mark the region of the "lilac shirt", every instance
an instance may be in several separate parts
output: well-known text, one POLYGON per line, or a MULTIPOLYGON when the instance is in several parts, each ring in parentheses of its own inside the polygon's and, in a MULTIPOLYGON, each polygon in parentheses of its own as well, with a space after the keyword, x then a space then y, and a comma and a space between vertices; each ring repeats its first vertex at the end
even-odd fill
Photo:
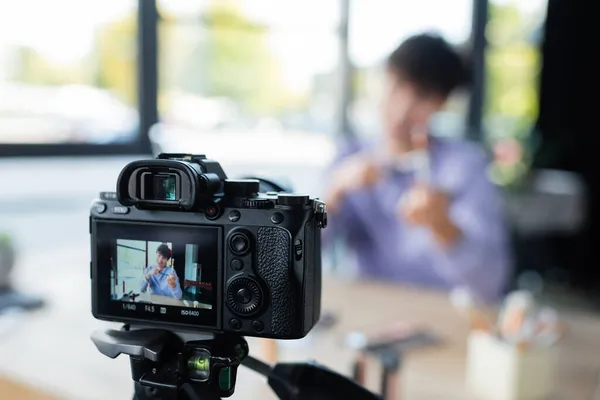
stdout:
MULTIPOLYGON (((463 234, 459 241, 447 249, 441 248, 427 229, 403 222, 396 212, 398 199, 415 183, 413 172, 386 171, 385 177, 373 187, 357 191, 347 195, 339 210, 329 217, 330 225, 324 231, 327 238, 331 235, 343 238, 349 249, 355 253, 360 273, 375 278, 401 281, 413 284, 445 288, 468 287, 475 296, 488 300, 496 299, 504 288, 508 276, 509 264, 508 237, 503 214, 500 194, 486 176, 487 158, 477 145, 464 141, 433 139, 430 148, 431 184, 449 194, 451 199, 449 213, 453 221, 461 230, 463 234)), ((337 163, 346 155, 360 150, 354 149, 339 156, 337 163)))
MULTIPOLYGON (((182 299, 182 292, 178 277, 173 267, 166 267, 156 275, 151 274, 148 281, 144 277, 141 283, 141 292, 146 292, 148 286, 151 288, 152 294, 167 296, 177 299, 182 299), (176 278, 176 284, 175 288, 171 288, 168 283, 168 278, 172 273, 176 278)), ((149 274, 158 267, 154 266, 149 266, 144 270, 144 275, 149 274)))

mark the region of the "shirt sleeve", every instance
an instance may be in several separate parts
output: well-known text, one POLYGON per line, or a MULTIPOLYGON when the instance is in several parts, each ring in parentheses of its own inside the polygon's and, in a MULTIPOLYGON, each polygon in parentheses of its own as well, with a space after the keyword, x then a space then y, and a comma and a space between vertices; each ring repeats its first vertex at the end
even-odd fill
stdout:
POLYGON ((432 253, 435 260, 434 264, 439 273, 447 279, 453 287, 462 287, 467 289, 478 299, 488 301, 497 299, 504 291, 510 268, 509 239, 507 226, 503 211, 503 202, 498 188, 486 178, 487 162, 485 155, 481 152, 470 159, 464 169, 465 179, 464 190, 452 199, 449 212, 453 223, 458 226, 462 234, 458 241, 445 250, 435 243, 435 248, 432 253))
POLYGON ((339 240, 348 243, 353 241, 353 237, 362 232, 362 228, 358 219, 356 211, 352 205, 347 201, 343 200, 335 213, 328 213, 328 219, 327 226, 323 231, 323 243, 326 248, 334 245, 339 240))
MULTIPOLYGON (((335 213, 328 211, 328 222, 327 226, 322 233, 322 241, 325 249, 332 248, 339 239, 345 242, 351 242, 353 237, 361 232, 361 228, 356 211, 348 199, 342 199, 335 213)), ((332 183, 332 172, 345 158, 361 150, 362 144, 352 141, 350 142, 338 144, 337 149, 337 153, 329 167, 325 171, 324 175, 325 179, 322 183, 323 187, 323 192, 327 193, 327 190, 332 183)))
POLYGON ((145 276, 148 272, 150 267, 146 267, 143 271, 143 275, 140 286, 140 292, 144 293, 145 292, 146 292, 149 285, 149 281, 147 280, 146 280, 145 276))
POLYGON ((171 291, 171 294, 173 298, 178 299, 178 300, 182 298, 182 290, 180 286, 179 278, 175 270, 173 269, 170 273, 175 274, 176 278, 176 284, 175 288, 168 287, 171 291))

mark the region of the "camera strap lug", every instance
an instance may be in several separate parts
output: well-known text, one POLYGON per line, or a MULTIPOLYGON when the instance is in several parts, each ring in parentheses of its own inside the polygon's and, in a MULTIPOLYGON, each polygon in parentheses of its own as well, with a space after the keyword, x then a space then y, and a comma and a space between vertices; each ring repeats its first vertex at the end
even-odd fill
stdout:
POLYGON ((317 223, 317 227, 321 229, 325 228, 327 225, 327 218, 326 203, 318 199, 314 199, 313 202, 313 209, 317 223))

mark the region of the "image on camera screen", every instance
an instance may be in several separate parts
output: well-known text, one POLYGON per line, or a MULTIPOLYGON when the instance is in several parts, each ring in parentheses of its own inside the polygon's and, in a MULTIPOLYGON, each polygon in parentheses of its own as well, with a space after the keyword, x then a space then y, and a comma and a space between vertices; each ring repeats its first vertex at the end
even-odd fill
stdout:
MULTIPOLYGON (((202 256, 199 246, 194 244, 182 244, 165 242, 123 239, 116 239, 116 261, 111 269, 111 299, 117 301, 193 308, 212 310, 214 306, 213 285, 211 280, 203 281, 204 269, 209 267, 202 263, 202 256)), ((157 312, 167 313, 166 308, 161 308, 157 312)))

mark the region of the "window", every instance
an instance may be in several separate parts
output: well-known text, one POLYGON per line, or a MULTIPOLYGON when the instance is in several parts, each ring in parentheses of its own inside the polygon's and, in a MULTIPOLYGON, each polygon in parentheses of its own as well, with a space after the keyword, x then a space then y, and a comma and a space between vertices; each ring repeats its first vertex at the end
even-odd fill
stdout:
POLYGON ((200 151, 227 164, 246 162, 277 165, 302 161, 322 163, 328 159, 330 134, 334 130, 337 101, 336 75, 339 57, 338 37, 339 9, 337 1, 321 1, 285 2, 274 0, 246 0, 178 1, 159 1, 159 92, 158 105, 162 127, 151 136, 165 150, 200 151))
MULTIPOLYGON (((358 135, 372 137, 380 132, 378 106, 383 78, 385 58, 405 39, 411 35, 421 33, 425 31, 439 33, 452 44, 460 48, 471 36, 473 0, 445 1, 447 0, 399 1, 391 2, 382 0, 362 1, 358 0, 350 3, 350 55, 353 68, 353 89, 354 97, 351 104, 350 116, 352 124, 358 135)), ((456 93, 448 103, 446 112, 442 113, 434 122, 434 134, 455 136, 463 133, 468 106, 469 97, 467 93, 456 93)))
POLYGON ((128 144, 138 139, 139 129, 136 74, 137 41, 137 2, 132 0, 92 1, 61 0, 51 1, 36 0, 6 1, 0 2, 0 145, 69 145, 80 144, 93 145, 128 144))

